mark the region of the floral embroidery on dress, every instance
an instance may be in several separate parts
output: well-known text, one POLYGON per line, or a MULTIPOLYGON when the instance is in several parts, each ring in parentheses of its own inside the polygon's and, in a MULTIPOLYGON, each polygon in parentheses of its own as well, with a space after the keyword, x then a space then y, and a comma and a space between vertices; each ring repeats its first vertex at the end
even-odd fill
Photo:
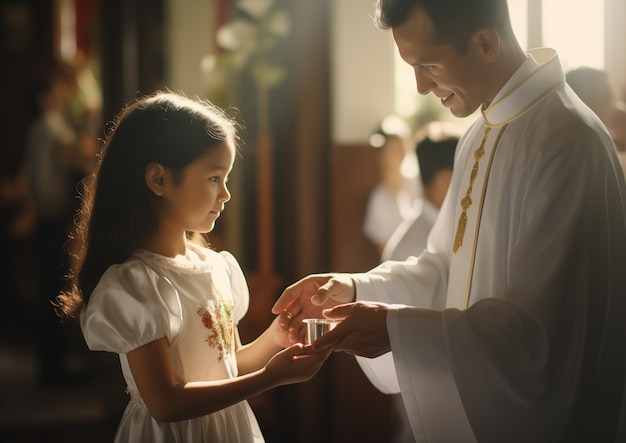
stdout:
POLYGON ((200 306, 196 312, 201 318, 202 324, 210 331, 205 340, 210 347, 218 350, 218 361, 222 361, 225 354, 233 353, 233 306, 225 302, 220 292, 214 287, 215 300, 210 300, 205 308, 200 306))

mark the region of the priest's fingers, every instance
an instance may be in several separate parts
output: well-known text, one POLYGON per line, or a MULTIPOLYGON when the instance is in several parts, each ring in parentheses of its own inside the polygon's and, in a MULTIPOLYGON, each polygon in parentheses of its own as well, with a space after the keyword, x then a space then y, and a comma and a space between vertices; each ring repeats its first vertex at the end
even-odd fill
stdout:
POLYGON ((287 331, 290 327, 295 315, 294 312, 297 312, 299 309, 293 303, 286 306, 283 310, 278 313, 278 325, 280 331, 287 331))
POLYGON ((324 317, 332 319, 343 319, 343 321, 330 331, 324 334, 313 343, 313 347, 316 349, 322 349, 329 347, 336 351, 336 346, 346 340, 346 335, 350 335, 353 331, 351 329, 356 322, 352 321, 346 321, 345 319, 353 313, 355 304, 353 303, 339 305, 331 309, 327 309, 323 311, 324 317))
POLYGON ((335 328, 321 337, 313 343, 315 349, 331 348, 335 351, 339 351, 371 358, 381 355, 389 351, 390 347, 386 324, 388 305, 377 303, 370 303, 358 302, 341 305, 329 310, 324 310, 324 315, 329 318, 344 319, 335 328))
POLYGON ((330 274, 313 274, 315 275, 310 275, 296 282, 285 289, 272 308, 272 313, 278 314, 285 309, 287 305, 294 303, 294 306, 299 307, 310 303, 310 298, 315 294, 319 287, 326 283, 333 276, 330 274))
POLYGON ((354 284, 350 275, 348 274, 335 274, 327 282, 320 286, 316 293, 311 299, 311 303, 319 306, 330 305, 330 306, 342 303, 346 303, 354 301, 355 297, 355 291, 354 284))

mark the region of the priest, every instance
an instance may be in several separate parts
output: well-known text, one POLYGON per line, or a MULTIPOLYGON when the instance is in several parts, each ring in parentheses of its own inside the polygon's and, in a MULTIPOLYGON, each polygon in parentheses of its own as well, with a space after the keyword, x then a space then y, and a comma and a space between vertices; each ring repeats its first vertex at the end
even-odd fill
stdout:
POLYGON ((506 0, 377 0, 375 18, 379 27, 390 29, 401 56, 413 68, 419 93, 432 93, 457 117, 467 117, 479 108, 481 115, 459 141, 450 188, 423 253, 402 262, 389 261, 366 273, 310 275, 286 289, 273 308, 294 341, 303 339, 302 318, 313 316, 344 319, 335 329, 317 340, 313 346, 354 354, 370 380, 383 392, 400 392, 417 442, 516 442, 625 441, 619 422, 626 364, 626 185, 613 141, 598 117, 568 87, 556 51, 545 48, 523 52, 512 31, 506 0))

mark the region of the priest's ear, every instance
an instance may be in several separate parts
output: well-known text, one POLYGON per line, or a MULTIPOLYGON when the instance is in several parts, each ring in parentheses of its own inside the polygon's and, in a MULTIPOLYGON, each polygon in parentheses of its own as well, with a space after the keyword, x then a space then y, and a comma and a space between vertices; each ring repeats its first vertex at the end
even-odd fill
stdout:
POLYGON ((144 177, 145 182, 149 189, 157 196, 163 196, 167 191, 169 183, 171 179, 169 171, 162 164, 155 162, 151 162, 146 167, 144 177))
POLYGON ((474 33, 471 39, 471 44, 479 51, 482 58, 488 63, 493 63, 497 58, 501 48, 501 37, 495 29, 486 27, 480 29, 474 33))

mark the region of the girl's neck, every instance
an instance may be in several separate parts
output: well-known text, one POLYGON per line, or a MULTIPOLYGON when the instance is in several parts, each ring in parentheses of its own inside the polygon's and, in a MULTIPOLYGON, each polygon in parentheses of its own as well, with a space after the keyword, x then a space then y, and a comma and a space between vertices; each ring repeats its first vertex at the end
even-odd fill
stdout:
POLYGON ((165 238, 162 236, 157 235, 146 243, 143 247, 147 251, 167 257, 174 258, 178 256, 185 256, 187 251, 187 243, 184 233, 182 237, 174 238, 165 238))

